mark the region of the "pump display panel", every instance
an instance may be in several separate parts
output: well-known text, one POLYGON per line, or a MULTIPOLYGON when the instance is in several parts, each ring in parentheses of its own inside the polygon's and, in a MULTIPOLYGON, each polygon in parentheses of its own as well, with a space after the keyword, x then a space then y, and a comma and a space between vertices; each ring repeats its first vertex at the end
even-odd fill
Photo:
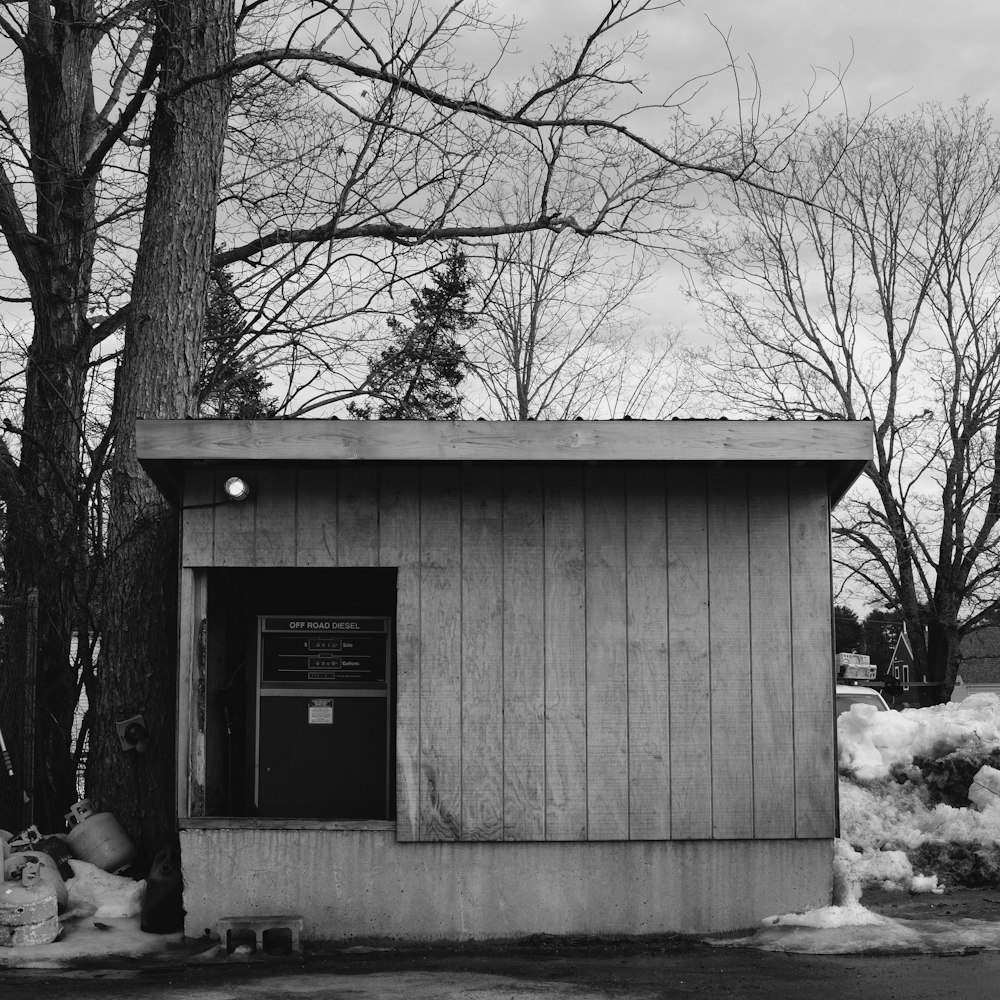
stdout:
POLYGON ((391 806, 389 777, 390 745, 391 619, 383 617, 261 615, 257 620, 255 803, 258 815, 342 819, 388 819, 391 806))
POLYGON ((347 686, 353 688, 385 687, 387 679, 389 624, 386 618, 299 618, 263 616, 259 621, 258 641, 260 690, 347 686))

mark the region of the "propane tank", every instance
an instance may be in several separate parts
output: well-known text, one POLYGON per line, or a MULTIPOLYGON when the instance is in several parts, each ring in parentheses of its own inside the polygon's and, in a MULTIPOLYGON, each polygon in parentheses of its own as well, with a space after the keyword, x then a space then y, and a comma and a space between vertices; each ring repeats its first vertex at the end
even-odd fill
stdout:
POLYGON ((37 842, 42 837, 36 825, 32 824, 21 831, 16 840, 29 844, 37 842))
POLYGON ((13 854, 33 849, 34 846, 41 836, 36 826, 32 825, 21 831, 18 835, 10 837, 8 845, 8 854, 13 854))
POLYGON ((72 857, 65 835, 57 834, 42 836, 35 825, 28 827, 17 836, 10 839, 5 856, 31 851, 39 851, 48 856, 58 869, 60 875, 64 881, 73 877, 74 873, 68 859, 72 857))
POLYGON ((70 864, 71 852, 68 846, 66 835, 54 834, 40 838, 34 845, 34 850, 44 853, 53 861, 64 881, 74 877, 74 873, 70 864))
POLYGON ((4 880, 23 882, 23 871, 30 865, 37 865, 41 882, 48 884, 56 894, 58 912, 65 912, 68 901, 68 890, 55 862, 49 855, 39 851, 24 851, 13 855, 4 862, 3 869, 4 880))
POLYGON ((67 841, 70 850, 75 857, 88 862, 106 871, 117 874, 129 866, 136 854, 136 849, 115 817, 109 812, 95 812, 93 802, 84 798, 72 806, 66 820, 70 827, 67 841))
POLYGON ((21 870, 21 882, 5 882, 0 885, 0 946, 17 946, 46 944, 56 939, 60 930, 57 912, 57 897, 52 887, 41 879, 38 864, 29 861, 21 870))

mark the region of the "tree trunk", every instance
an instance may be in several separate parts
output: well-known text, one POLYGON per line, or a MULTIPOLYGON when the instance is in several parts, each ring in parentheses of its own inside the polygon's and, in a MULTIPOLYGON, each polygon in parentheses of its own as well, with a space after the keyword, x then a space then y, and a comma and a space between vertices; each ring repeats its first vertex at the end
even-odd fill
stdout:
POLYGON ((31 0, 25 61, 25 82, 31 142, 31 167, 36 193, 36 232, 31 238, 12 215, 5 217, 5 232, 30 292, 35 323, 28 359, 16 496, 8 496, 6 564, 13 591, 37 587, 39 597, 36 783, 33 792, 35 823, 44 831, 61 830, 63 815, 76 796, 71 734, 76 695, 70 653, 71 637, 80 593, 80 566, 86 566, 87 519, 81 472, 85 379, 89 354, 89 325, 87 321, 95 239, 95 179, 86 177, 84 168, 95 123, 92 71, 94 5, 88 0, 50 10, 50 4, 31 0))
POLYGON ((950 700, 958 673, 961 656, 961 635, 956 621, 951 623, 934 620, 928 624, 927 635, 927 648, 928 680, 940 682, 941 688, 931 689, 932 699, 928 704, 944 703, 950 700))
POLYGON ((224 75, 183 90, 183 81, 215 72, 234 54, 232 0, 179 0, 156 5, 165 53, 151 137, 147 198, 124 350, 116 379, 114 417, 116 432, 112 469, 105 640, 101 660, 92 775, 94 794, 115 811, 149 855, 176 837, 174 782, 174 733, 177 569, 176 520, 138 464, 135 453, 135 419, 190 417, 194 411, 201 335, 204 323, 230 88, 224 75), (143 713, 150 735, 147 753, 120 750, 114 723, 137 713, 143 713))

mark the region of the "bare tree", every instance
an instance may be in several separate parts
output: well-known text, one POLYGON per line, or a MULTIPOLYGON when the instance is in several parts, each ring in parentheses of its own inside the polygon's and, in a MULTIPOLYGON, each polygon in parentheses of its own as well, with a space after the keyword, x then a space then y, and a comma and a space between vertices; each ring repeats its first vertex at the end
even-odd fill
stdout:
MULTIPOLYGON (((419 0, 254 0, 0 0, 0 64, 6 79, 0 102, 0 227, 6 247, 4 296, 30 305, 23 405, 9 414, 0 480, 10 525, 6 568, 17 586, 37 585, 46 611, 39 644, 48 691, 44 727, 47 759, 39 774, 55 775, 68 752, 73 686, 65 675, 75 605, 86 602, 89 512, 110 474, 108 564, 102 588, 105 622, 93 734, 93 788, 151 846, 170 829, 169 772, 172 529, 168 511, 134 459, 135 418, 194 414, 209 274, 226 266, 257 333, 255 363, 289 367, 285 411, 303 413, 364 391, 367 367, 356 339, 384 294, 426 268, 419 248, 435 241, 482 240, 525 232, 562 231, 665 242, 686 236, 681 191, 699 179, 775 187, 784 144, 800 123, 792 114, 694 128, 674 95, 648 98, 629 70, 642 46, 642 17, 672 5, 645 0, 614 0, 584 37, 564 44, 524 80, 498 84, 516 32, 477 0, 424 6, 419 0), (141 810, 114 738, 113 721, 145 705, 162 728, 147 757, 141 810), (544 182, 515 218, 479 197, 530 161, 544 182), (88 391, 113 366, 117 375, 105 434, 87 412, 88 391), (470 36, 492 45, 493 57, 464 62, 460 51, 470 36), (583 196, 568 207, 555 196, 570 176, 583 196), (652 119, 661 142, 639 130, 652 119)), ((50 789, 47 820, 60 816, 71 785, 57 780, 50 789)))
POLYGON ((484 265, 493 273, 481 283, 486 286, 482 317, 468 348, 473 369, 485 393, 482 412, 505 419, 567 418, 577 416, 660 416, 682 407, 686 399, 683 359, 674 334, 649 335, 634 300, 653 274, 653 261, 634 245, 610 244, 567 231, 518 234, 494 243, 492 260, 484 265))
POLYGON ((785 416, 871 420, 876 455, 867 470, 867 487, 841 508, 836 529, 838 559, 848 579, 864 585, 874 602, 898 610, 906 624, 918 664, 942 685, 938 694, 947 700, 954 684, 961 636, 996 605, 1000 592, 1000 472, 998 468, 1000 404, 1000 139, 985 111, 962 104, 951 110, 932 105, 908 116, 873 120, 852 137, 839 120, 830 122, 794 150, 799 191, 824 190, 814 206, 744 190, 703 251, 693 290, 723 341, 708 372, 731 413, 734 401, 747 412, 785 416))

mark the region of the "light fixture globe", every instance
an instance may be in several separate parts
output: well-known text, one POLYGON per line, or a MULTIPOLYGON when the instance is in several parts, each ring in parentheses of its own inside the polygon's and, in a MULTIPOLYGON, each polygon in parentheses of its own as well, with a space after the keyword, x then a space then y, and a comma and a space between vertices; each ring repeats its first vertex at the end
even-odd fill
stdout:
POLYGON ((251 490, 249 482, 241 477, 237 476, 231 476, 225 480, 224 487, 224 491, 227 499, 238 502, 246 500, 250 496, 251 490))

